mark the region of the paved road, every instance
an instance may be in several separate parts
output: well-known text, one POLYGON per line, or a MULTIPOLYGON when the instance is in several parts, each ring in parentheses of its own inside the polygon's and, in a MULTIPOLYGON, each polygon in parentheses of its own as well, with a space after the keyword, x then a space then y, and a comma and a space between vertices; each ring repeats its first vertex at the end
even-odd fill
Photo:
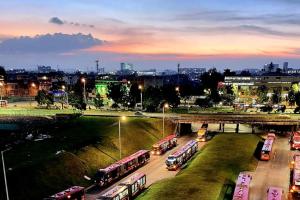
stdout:
MULTIPOLYGON (((181 147, 187 142, 192 139, 194 138, 190 136, 183 136, 185 137, 178 138, 178 143, 177 147, 168 152, 161 156, 151 156, 149 163, 144 166, 136 171, 137 172, 145 173, 147 177, 147 187, 155 182, 156 182, 163 179, 173 177, 179 172, 177 171, 168 171, 166 168, 165 161, 169 154, 175 151, 179 148, 181 147)), ((123 181, 131 175, 128 175, 128 176, 119 181, 110 187, 104 190, 100 191, 92 192, 86 195, 86 199, 89 200, 94 200, 99 196, 118 184, 119 183, 123 181)), ((204 144, 205 143, 199 143, 199 148, 201 148, 204 144)))
POLYGON ((289 150, 288 139, 286 138, 279 138, 278 136, 275 142, 273 158, 269 161, 259 161, 257 168, 253 173, 253 177, 250 188, 250 200, 265 200, 267 197, 267 188, 271 186, 280 187, 284 189, 285 199, 287 199, 289 182, 289 163, 292 158, 292 154, 289 150))

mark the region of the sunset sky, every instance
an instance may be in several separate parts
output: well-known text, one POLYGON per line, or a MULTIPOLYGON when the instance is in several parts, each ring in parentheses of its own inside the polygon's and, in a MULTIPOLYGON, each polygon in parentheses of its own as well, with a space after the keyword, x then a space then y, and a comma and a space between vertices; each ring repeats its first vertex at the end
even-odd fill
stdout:
POLYGON ((37 65, 51 65, 55 68, 91 70, 96 59, 100 59, 102 65, 107 71, 119 68, 119 62, 126 62, 133 63, 139 69, 158 68, 156 69, 176 68, 176 63, 180 62, 183 67, 210 67, 214 66, 220 69, 227 67, 234 69, 260 67, 264 64, 273 61, 282 65, 283 61, 288 61, 292 67, 300 67, 300 1, 296 0, 208 0, 101 0, 51 0, 47 1, 33 0, 11 0, 0 2, 1 13, 0 22, 0 64, 9 67, 15 67, 33 68, 37 65))

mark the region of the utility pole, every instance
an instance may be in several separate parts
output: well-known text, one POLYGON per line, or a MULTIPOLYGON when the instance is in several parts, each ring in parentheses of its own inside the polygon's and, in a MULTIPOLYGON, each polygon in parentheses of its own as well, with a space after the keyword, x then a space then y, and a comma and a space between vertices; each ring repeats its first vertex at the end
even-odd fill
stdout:
POLYGON ((6 170, 5 166, 4 155, 3 156, 4 152, 5 152, 11 149, 6 149, 8 150, 1 151, 1 155, 2 161, 3 171, 5 186, 6 195, 6 199, 9 200, 8 186, 7 183, 6 170))
POLYGON ((96 62, 96 72, 98 75, 99 71, 99 60, 94 61, 96 62))

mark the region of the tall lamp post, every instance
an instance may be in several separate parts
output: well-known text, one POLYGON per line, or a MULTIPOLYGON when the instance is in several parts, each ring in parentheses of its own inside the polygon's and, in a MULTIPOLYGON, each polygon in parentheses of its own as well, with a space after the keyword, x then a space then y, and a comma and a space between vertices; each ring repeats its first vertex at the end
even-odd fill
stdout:
POLYGON ((2 164, 3 168, 4 181, 5 185, 6 197, 6 199, 9 200, 8 186, 7 184, 6 171, 4 158, 4 154, 3 156, 4 152, 5 152, 11 149, 7 149, 3 151, 1 151, 2 164))
POLYGON ((163 137, 164 139, 165 131, 165 109, 169 108, 169 104, 167 103, 166 102, 163 106, 163 137))
POLYGON ((141 110, 143 110, 143 86, 141 85, 139 85, 138 88, 140 90, 141 104, 141 110))
POLYGON ((3 93, 2 95, 3 91, 3 88, 4 84, 5 83, 1 82, 0 83, 1 91, 0 89, 1 100, 3 100, 3 93))
POLYGON ((83 89, 84 103, 86 104, 87 103, 86 94, 86 79, 84 78, 82 78, 81 81, 83 84, 83 89))
POLYGON ((121 121, 125 121, 126 119, 125 115, 124 117, 123 115, 119 120, 119 157, 121 160, 122 156, 122 152, 121 137, 121 121))
MULTIPOLYGON (((35 89, 36 87, 36 85, 33 81, 30 86, 31 88, 35 89)), ((35 100, 30 100, 30 108, 32 106, 32 102, 35 100)))

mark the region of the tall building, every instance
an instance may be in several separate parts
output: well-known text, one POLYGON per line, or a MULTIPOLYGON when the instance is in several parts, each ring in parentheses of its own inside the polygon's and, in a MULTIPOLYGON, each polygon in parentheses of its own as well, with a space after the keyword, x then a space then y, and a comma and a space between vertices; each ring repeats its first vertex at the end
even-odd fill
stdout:
POLYGON ((123 75, 129 75, 134 73, 133 64, 125 63, 121 63, 121 69, 118 73, 118 74, 123 75))
POLYGON ((283 65, 283 71, 285 74, 288 70, 288 62, 284 62, 283 65))

